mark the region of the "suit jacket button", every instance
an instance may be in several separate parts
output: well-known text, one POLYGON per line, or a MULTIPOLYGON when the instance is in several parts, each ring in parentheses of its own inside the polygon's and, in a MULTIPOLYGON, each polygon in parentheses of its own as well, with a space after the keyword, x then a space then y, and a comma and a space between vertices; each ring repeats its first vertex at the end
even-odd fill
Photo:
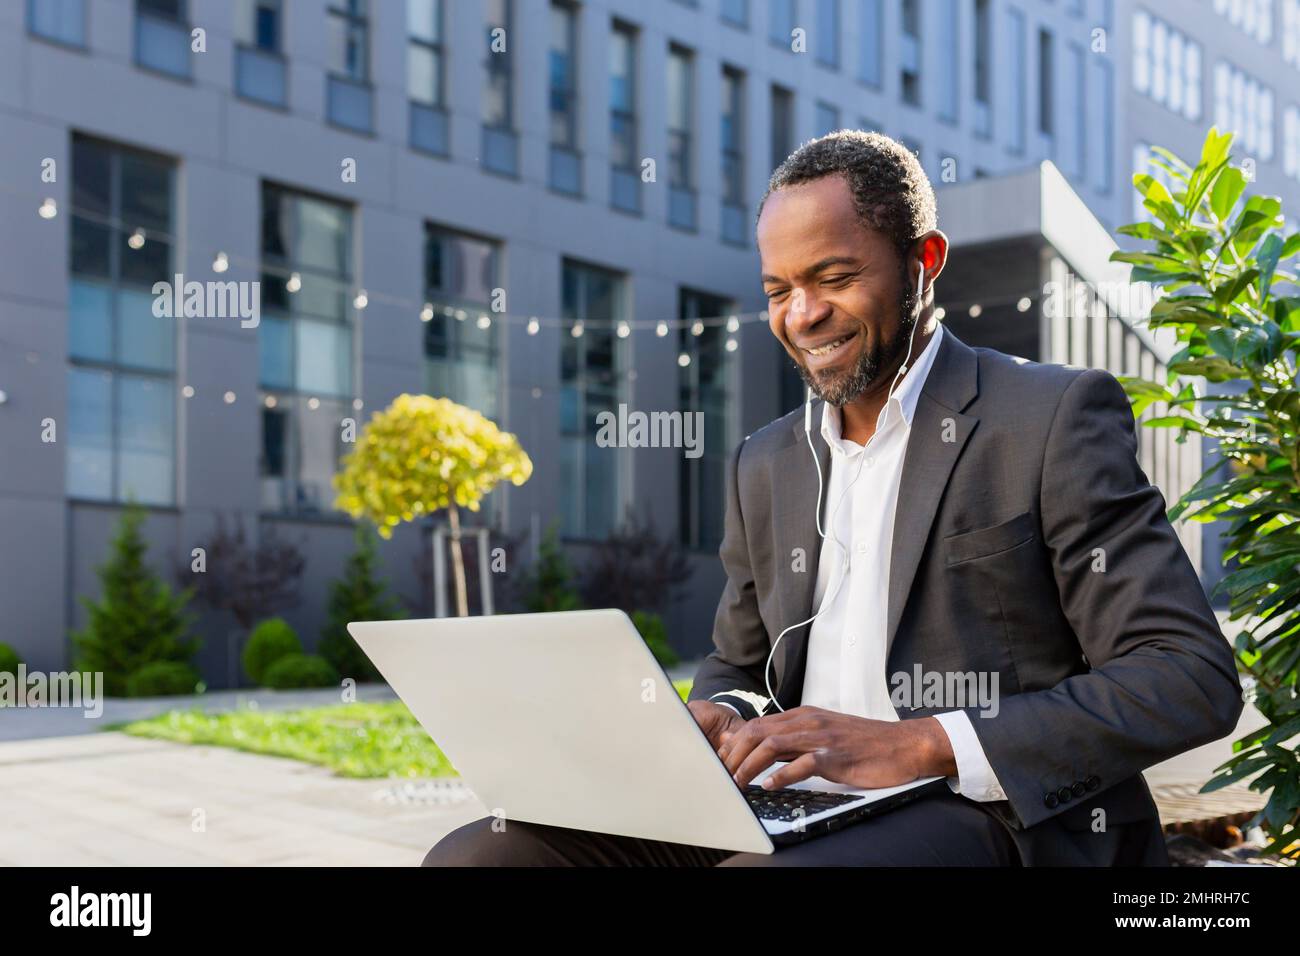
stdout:
POLYGON ((1065 803, 1072 799, 1073 795, 1069 787, 1062 786, 1057 792, 1057 795, 1061 803, 1065 803))
POLYGON ((1099 779, 1095 774, 1087 778, 1085 782, 1086 790, 1091 791, 1096 790, 1100 783, 1099 779))
POLYGON ((1058 797, 1056 793, 1048 792, 1050 793, 1045 794, 1044 801, 1045 805, 1050 809, 1054 809, 1059 803, 1058 797))
POLYGON ((1073 797, 1081 797, 1088 790, 1083 782, 1075 782, 1070 789, 1073 797))

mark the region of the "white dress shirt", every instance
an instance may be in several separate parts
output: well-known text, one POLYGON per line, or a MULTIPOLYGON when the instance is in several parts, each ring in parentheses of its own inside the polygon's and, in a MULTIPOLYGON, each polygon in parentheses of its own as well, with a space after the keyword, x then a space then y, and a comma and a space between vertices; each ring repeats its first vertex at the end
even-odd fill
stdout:
MULTIPOLYGON (((841 438, 841 409, 825 404, 820 432, 832 451, 823 494, 823 528, 826 535, 820 549, 813 604, 820 611, 811 626, 801 704, 877 720, 899 720, 890 698, 887 668, 887 609, 894 522, 903 464, 916 405, 945 331, 939 326, 880 412, 874 433, 864 446, 841 438)), ((935 715, 951 741, 959 775, 948 780, 951 789, 979 802, 1006 799, 966 713, 955 711, 935 715)))

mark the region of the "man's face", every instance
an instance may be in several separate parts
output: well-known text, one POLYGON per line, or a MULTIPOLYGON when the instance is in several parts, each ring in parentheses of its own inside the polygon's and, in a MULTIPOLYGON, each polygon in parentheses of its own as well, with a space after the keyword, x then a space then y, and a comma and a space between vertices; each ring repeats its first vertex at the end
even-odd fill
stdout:
POLYGON ((850 403, 872 387, 886 387, 905 353, 914 322, 915 295, 905 273, 905 263, 886 236, 863 225, 857 217, 848 185, 843 176, 833 175, 773 193, 767 200, 758 224, 757 235, 771 331, 793 359, 807 385, 827 403, 838 406, 850 403))

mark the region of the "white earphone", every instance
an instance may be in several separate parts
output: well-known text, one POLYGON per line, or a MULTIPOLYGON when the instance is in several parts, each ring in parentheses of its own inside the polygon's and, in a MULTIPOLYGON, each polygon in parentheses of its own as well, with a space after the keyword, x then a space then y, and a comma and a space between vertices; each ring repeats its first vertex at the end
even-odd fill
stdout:
MULTIPOLYGON (((834 518, 848 493, 860 476, 866 456, 865 452, 859 456, 859 466, 853 478, 846 487, 837 501, 827 525, 831 532, 830 538, 840 549, 843 556, 839 575, 830 594, 822 599, 821 607, 827 606, 834 600, 848 574, 850 557, 849 549, 833 534, 834 518)), ((894 378, 887 395, 886 404, 891 400, 899 381, 909 368, 916 329, 920 324, 922 309, 925 273, 925 268, 923 263, 918 270, 917 293, 913 327, 909 336, 908 351, 894 378)), ((821 524, 821 504, 824 487, 820 464, 811 435, 812 416, 811 405, 812 391, 809 387, 805 404, 805 434, 816 467, 818 479, 818 491, 815 514, 818 534, 823 540, 828 537, 821 524)), ((791 631, 812 623, 822 613, 820 608, 810 618, 784 629, 774 642, 765 665, 764 678, 769 701, 781 711, 785 710, 776 699, 771 684, 771 668, 776 650, 784 636, 791 631)))

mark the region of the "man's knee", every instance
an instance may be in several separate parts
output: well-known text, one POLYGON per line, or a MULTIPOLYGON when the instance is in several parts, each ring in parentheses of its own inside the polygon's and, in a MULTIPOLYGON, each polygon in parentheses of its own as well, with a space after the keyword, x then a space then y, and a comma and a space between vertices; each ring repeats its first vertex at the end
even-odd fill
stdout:
POLYGON ((422 865, 428 867, 504 866, 527 864, 525 845, 528 839, 522 828, 513 825, 503 830, 493 830, 496 817, 485 817, 453 830, 428 851, 422 865))

